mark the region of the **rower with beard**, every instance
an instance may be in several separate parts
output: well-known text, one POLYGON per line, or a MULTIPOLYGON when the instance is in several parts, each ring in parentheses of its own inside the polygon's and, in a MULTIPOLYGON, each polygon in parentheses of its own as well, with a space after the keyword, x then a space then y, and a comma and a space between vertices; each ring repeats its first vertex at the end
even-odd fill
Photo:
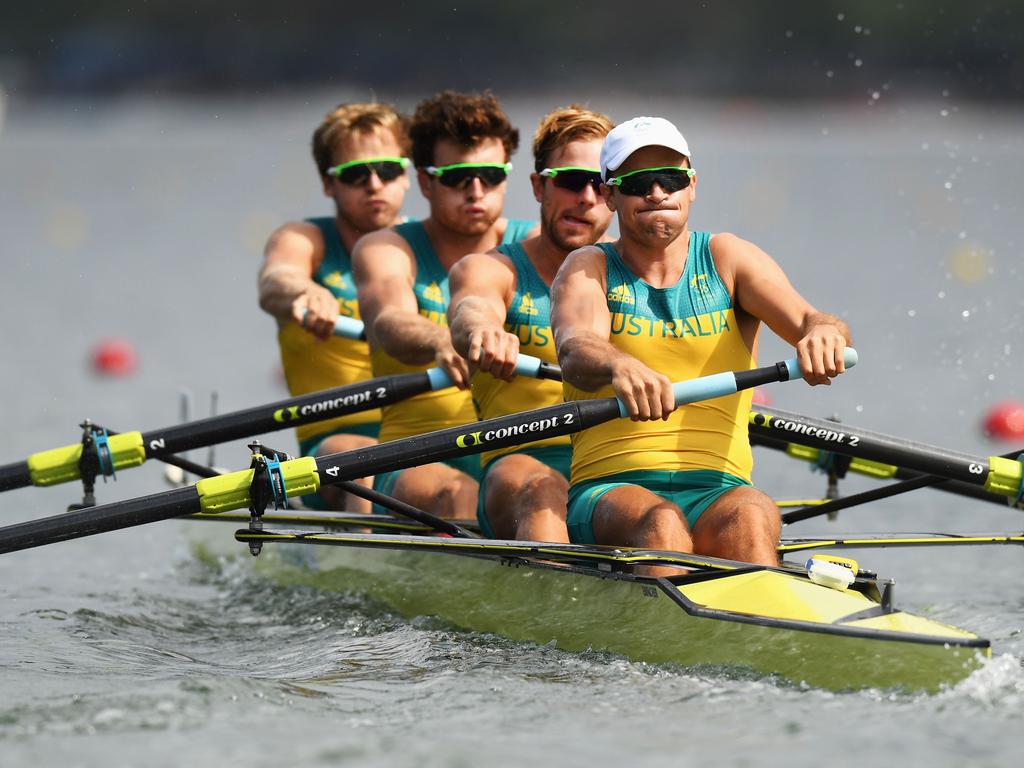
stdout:
MULTIPOLYGON (((384 408, 379 440, 386 442, 477 420, 468 390, 469 374, 466 362, 453 348, 447 322, 450 270, 466 254, 484 251, 526 237, 535 222, 503 218, 511 156, 518 146, 518 134, 492 94, 477 95, 445 91, 418 104, 410 125, 413 160, 420 189, 430 206, 428 218, 367 235, 356 245, 353 260, 360 310, 365 321, 375 377, 424 370, 429 366, 441 367, 457 387, 427 393, 384 408)), ((440 517, 460 519, 474 515, 477 501, 479 458, 473 454, 376 476, 375 489, 440 517)))
MULTIPOLYGON (((475 370, 470 385, 480 418, 486 419, 562 402, 562 389, 560 383, 513 375, 513 370, 520 351, 554 364, 556 356, 550 324, 550 285, 567 255, 575 249, 598 242, 605 233, 612 215, 600 195, 600 146, 613 125, 607 117, 577 105, 553 111, 542 119, 533 139, 535 170, 530 176, 534 195, 541 206, 539 236, 463 258, 450 273, 452 300, 449 314, 453 345, 475 370)), ((569 542, 565 520, 571 447, 568 435, 484 453, 477 516, 482 530, 487 537, 538 541, 569 542)))

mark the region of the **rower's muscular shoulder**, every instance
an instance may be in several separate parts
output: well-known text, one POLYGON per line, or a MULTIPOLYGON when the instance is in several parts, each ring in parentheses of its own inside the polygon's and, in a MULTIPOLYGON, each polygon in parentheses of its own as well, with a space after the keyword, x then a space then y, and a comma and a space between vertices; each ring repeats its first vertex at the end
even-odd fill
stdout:
POLYGON ((406 273, 415 277, 415 257, 411 246, 405 238, 391 229, 382 229, 364 235, 354 244, 352 257, 353 268, 357 282, 382 274, 406 273))
POLYGON ((709 240, 709 246, 716 270, 731 296, 735 296, 737 283, 742 281, 745 276, 756 273, 759 266, 769 263, 774 264, 771 259, 763 250, 753 243, 728 232, 712 234, 709 240))
POLYGON ((310 268, 310 276, 317 271, 324 258, 325 246, 323 235, 319 227, 307 221, 291 221, 280 226, 270 234, 264 250, 265 268, 278 264, 290 263, 310 268))
POLYGON ((563 286, 581 281, 592 280, 604 287, 607 281, 607 262, 605 253, 600 247, 589 245, 570 252, 559 269, 552 285, 553 291, 556 283, 563 286))
POLYGON ((452 309, 463 298, 469 295, 478 295, 495 293, 501 296, 507 308, 511 302, 516 286, 516 271, 511 258, 495 249, 486 252, 469 254, 456 261, 449 273, 449 283, 452 294, 452 309))

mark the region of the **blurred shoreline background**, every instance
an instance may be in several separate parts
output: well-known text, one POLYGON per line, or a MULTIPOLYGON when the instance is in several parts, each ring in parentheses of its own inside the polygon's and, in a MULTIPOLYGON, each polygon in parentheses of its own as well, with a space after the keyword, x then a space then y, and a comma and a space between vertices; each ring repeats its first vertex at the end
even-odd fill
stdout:
POLYGON ((906 0, 899 2, 841 2, 837 0, 698 2, 647 0, 641 5, 605 0, 554 2, 550 0, 344 3, 313 0, 285 4, 263 0, 240 3, 183 4, 164 0, 139 4, 97 0, 51 0, 38 8, 0 8, 0 84, 15 98, 43 95, 201 94, 233 92, 268 95, 301 87, 369 88, 379 93, 426 92, 446 87, 536 94, 552 88, 599 87, 606 93, 637 93, 698 97, 740 96, 767 99, 845 99, 953 97, 957 99, 1018 102, 1024 95, 1024 61, 1021 57, 1024 2, 971 3, 906 0))

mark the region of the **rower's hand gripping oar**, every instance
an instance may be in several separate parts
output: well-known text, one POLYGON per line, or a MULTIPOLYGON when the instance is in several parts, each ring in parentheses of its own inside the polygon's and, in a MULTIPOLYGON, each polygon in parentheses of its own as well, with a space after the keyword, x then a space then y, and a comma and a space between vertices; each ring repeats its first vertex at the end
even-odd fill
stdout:
POLYGON ((352 318, 343 316, 339 316, 335 321, 334 336, 356 340, 366 340, 365 326, 362 321, 352 318))
MULTIPOLYGON (((527 355, 520 355, 516 361, 515 374, 534 378, 561 381, 561 372, 558 366, 527 355)), ((355 340, 366 340, 365 324, 360 320, 339 315, 335 321, 334 336, 355 340)), ((435 379, 438 385, 435 389, 454 386, 453 382, 439 369, 435 369, 435 379), (449 382, 441 386, 445 381, 449 382)))
MULTIPOLYGON (((361 320, 340 315, 335 320, 333 335, 351 340, 366 341, 365 325, 361 320)), ((309 310, 303 309, 300 323, 305 329, 305 321, 309 310)))
MULTIPOLYGON (((766 367, 745 371, 735 371, 709 375, 692 380, 673 383, 672 388, 676 406, 726 395, 765 384, 802 378, 802 372, 797 359, 791 358, 766 367)), ((855 366, 858 360, 856 349, 847 346, 844 350, 844 362, 846 369, 855 366)), ((619 416, 624 417, 628 416, 628 411, 624 403, 619 399, 619 416)))
MULTIPOLYGON (((573 433, 621 417, 625 410, 618 398, 604 398, 564 403, 317 458, 305 457, 278 463, 273 478, 290 498, 313 493, 322 485, 332 485, 370 475, 573 433)), ((0 554, 189 514, 224 512, 253 506, 253 469, 198 481, 194 486, 135 499, 0 528, 0 554)), ((795 359, 756 369, 716 374, 672 385, 678 405, 727 395, 766 383, 800 379, 800 369, 795 359)), ((848 369, 857 363, 856 352, 848 348, 845 359, 848 369)))

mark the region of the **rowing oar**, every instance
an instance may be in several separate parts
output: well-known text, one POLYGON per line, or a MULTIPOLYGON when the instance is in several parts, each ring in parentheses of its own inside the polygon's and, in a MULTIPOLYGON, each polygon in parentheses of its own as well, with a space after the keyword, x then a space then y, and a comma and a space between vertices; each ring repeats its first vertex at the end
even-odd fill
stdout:
MULTIPOLYGON (((931 482, 935 477, 894 465, 851 456, 839 457, 829 451, 810 447, 797 443, 765 437, 761 434, 750 433, 751 446, 765 447, 784 453, 789 457, 805 461, 827 470, 836 458, 846 459, 834 465, 838 468, 846 464, 838 478, 850 472, 880 480, 923 481, 924 485, 904 486, 898 482, 886 487, 886 496, 894 494, 888 489, 905 487, 907 491, 919 487, 931 487, 937 490, 1006 507, 1008 502, 1005 496, 988 492, 981 486, 968 484, 961 481, 944 479, 941 483, 931 482)), ((837 503, 846 499, 862 499, 861 494, 825 501, 813 500, 807 504, 837 503)), ((1001 456, 1013 459, 1020 455, 1024 450, 1018 450, 1001 456)), ((824 511, 829 512, 838 511, 837 507, 830 506, 824 511)), ((866 498, 856 504, 877 499, 866 498)), ((790 502, 790 506, 795 506, 796 502, 790 502)), ((844 503, 843 508, 850 505, 844 503)))
MULTIPOLYGON (((148 459, 163 459, 179 452, 334 418, 392 404, 429 391, 435 391, 455 386, 449 376, 440 368, 431 368, 423 372, 392 375, 340 387, 324 390, 269 404, 152 431, 116 433, 88 425, 83 442, 36 453, 22 461, 0 466, 0 492, 31 485, 48 486, 73 481, 83 476, 83 456, 87 474, 91 462, 95 475, 114 476, 117 471, 141 465, 148 459)), ((560 376, 557 367, 528 355, 520 355, 516 364, 516 374, 541 378, 560 376)))
POLYGON ((782 440, 866 460, 896 466, 922 474, 907 481, 813 507, 784 514, 782 520, 787 524, 815 517, 853 504, 885 498, 923 487, 936 486, 952 481, 963 483, 1008 498, 1011 504, 1020 503, 1024 476, 1024 465, 1016 459, 1017 452, 1000 456, 979 457, 858 428, 850 425, 815 419, 763 406, 756 406, 751 410, 749 428, 750 434, 764 437, 770 440, 782 440))
MULTIPOLYGON (((500 417, 335 454, 276 462, 260 475, 262 485, 254 483, 257 472, 251 469, 202 480, 188 487, 0 528, 0 554, 186 515, 229 511, 248 507, 257 515, 261 514, 268 497, 284 504, 288 497, 313 493, 322 485, 332 485, 362 477, 574 433, 628 414, 626 406, 617 398, 600 398, 567 402, 535 410, 500 417)), ((798 360, 791 359, 768 366, 746 371, 725 372, 673 384, 673 393, 677 406, 723 396, 764 384, 801 378, 798 360)), ((849 347, 845 354, 846 368, 857 363, 856 351, 849 347)))

